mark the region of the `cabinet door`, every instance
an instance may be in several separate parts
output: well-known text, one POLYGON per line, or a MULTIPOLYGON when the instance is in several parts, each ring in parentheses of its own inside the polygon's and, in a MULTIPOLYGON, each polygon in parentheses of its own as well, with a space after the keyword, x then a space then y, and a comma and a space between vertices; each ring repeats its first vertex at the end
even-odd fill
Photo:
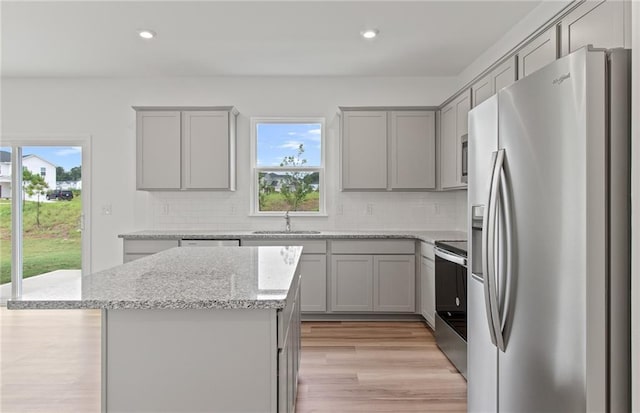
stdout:
POLYGON ((385 312, 415 312, 415 256, 391 255, 376 255, 374 259, 373 281, 374 285, 373 292, 373 307, 374 311, 385 312))
POLYGON ((373 310, 373 293, 372 289, 373 285, 373 257, 370 255, 333 255, 331 258, 331 310, 338 312, 368 312, 373 310))
POLYGON ((493 86, 492 78, 492 73, 490 73, 478 81, 471 87, 472 93, 472 103, 473 107, 478 105, 490 97, 495 93, 493 86))
POLYGON ((457 186, 457 161, 458 155, 456 133, 456 112, 454 104, 451 104, 442 109, 441 114, 440 148, 439 153, 440 184, 442 188, 451 188, 457 186))
POLYGON ((435 112, 417 111, 402 111, 400 112, 391 112, 391 131, 390 135, 391 151, 391 189, 435 189, 435 112))
POLYGON ((306 312, 326 312, 326 255, 302 254, 300 262, 300 267, 302 276, 301 283, 301 311, 306 312))
POLYGON ((278 372, 277 376, 278 386, 278 399, 277 403, 278 407, 278 413, 288 413, 288 397, 289 379, 288 372, 289 370, 288 361, 290 350, 287 344, 278 353, 278 372))
POLYGON ((425 257, 421 257, 421 313, 433 330, 435 326, 435 270, 433 261, 425 257))
POLYGON ((502 63, 493 70, 491 74, 492 82, 493 94, 497 93, 502 89, 514 83, 517 79, 516 61, 516 57, 511 57, 502 63))
POLYGON ((342 189, 387 189, 387 112, 369 111, 349 111, 343 113, 342 148, 342 189))
POLYGON ((137 121, 137 189, 179 189, 181 185, 181 147, 180 112, 174 111, 140 111, 136 113, 137 121))
POLYGON ((230 189, 230 182, 231 150, 229 124, 229 111, 187 111, 182 113, 182 186, 186 189, 230 189))
POLYGON ((522 48, 518 53, 518 79, 525 77, 557 59, 558 54, 557 35, 557 28, 554 26, 534 39, 522 48))
POLYGON ((563 56, 589 44, 599 48, 625 47, 625 30, 628 24, 624 17, 625 2, 616 0, 604 0, 599 2, 589 1, 583 3, 564 18, 561 23, 562 54, 563 56))
POLYGON ((440 180, 442 189, 457 188, 463 188, 467 185, 462 182, 462 137, 468 133, 468 113, 470 109, 471 97, 470 89, 460 95, 449 105, 442 109, 441 117, 440 158, 439 166, 440 168, 440 180))

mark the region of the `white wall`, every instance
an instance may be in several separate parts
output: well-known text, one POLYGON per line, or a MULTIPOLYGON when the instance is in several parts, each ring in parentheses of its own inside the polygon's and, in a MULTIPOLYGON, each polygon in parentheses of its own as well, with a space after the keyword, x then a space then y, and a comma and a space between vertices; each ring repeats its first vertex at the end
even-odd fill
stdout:
POLYGON ((280 228, 284 225, 280 218, 249 217, 249 117, 254 116, 324 116, 327 120, 326 173, 329 217, 320 218, 293 218, 294 229, 466 229, 458 217, 464 192, 434 193, 342 193, 338 191, 337 106, 388 105, 425 106, 438 105, 453 92, 456 78, 318 78, 238 77, 240 78, 105 79, 2 79, 2 135, 92 134, 92 266, 95 271, 119 264, 122 258, 121 242, 116 234, 144 229, 219 229, 280 228), (235 105, 240 112, 238 120, 238 183, 236 192, 144 192, 135 190, 135 114, 132 105, 235 105), (101 215, 102 206, 111 205, 112 215, 101 215), (367 204, 373 204, 373 216, 366 215, 367 204), (342 205, 342 216, 335 213, 342 205))

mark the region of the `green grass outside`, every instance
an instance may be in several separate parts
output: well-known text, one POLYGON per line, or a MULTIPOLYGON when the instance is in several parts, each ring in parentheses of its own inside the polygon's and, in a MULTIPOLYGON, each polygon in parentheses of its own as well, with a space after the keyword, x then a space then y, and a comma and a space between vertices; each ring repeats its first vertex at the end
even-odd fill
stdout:
MULTIPOLYGON (((269 211, 286 211, 291 209, 285 198, 278 192, 272 192, 272 193, 265 195, 263 208, 259 209, 264 212, 269 211)), ((312 211, 316 212, 319 211, 319 192, 315 191, 308 194, 299 206, 297 210, 300 211, 312 211)))
MULTIPOLYGON (((37 206, 35 201, 24 201, 24 213, 23 272, 25 278, 60 269, 81 269, 81 234, 78 230, 78 225, 81 213, 81 199, 78 195, 71 201, 41 202, 40 207, 40 226, 36 222, 36 210, 37 206)), ((0 200, 0 284, 10 282, 11 262, 11 203, 7 200, 0 200)))

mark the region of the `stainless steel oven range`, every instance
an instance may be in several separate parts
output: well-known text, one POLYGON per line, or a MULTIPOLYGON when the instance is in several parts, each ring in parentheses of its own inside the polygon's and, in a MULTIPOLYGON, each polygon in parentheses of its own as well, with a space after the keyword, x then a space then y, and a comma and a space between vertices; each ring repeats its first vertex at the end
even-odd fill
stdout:
POLYGON ((437 343, 440 348, 466 379, 467 368, 467 252, 467 241, 437 241, 435 245, 435 285, 436 301, 435 334, 437 343))

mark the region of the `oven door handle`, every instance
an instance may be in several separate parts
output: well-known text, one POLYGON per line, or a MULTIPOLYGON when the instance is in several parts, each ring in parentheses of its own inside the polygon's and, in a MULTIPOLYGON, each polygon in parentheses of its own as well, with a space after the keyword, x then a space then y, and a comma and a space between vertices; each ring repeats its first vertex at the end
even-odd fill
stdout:
POLYGON ((461 265, 466 267, 467 263, 467 260, 463 257, 458 256, 445 251, 435 246, 434 250, 434 254, 439 257, 445 260, 452 262, 456 264, 461 265))

